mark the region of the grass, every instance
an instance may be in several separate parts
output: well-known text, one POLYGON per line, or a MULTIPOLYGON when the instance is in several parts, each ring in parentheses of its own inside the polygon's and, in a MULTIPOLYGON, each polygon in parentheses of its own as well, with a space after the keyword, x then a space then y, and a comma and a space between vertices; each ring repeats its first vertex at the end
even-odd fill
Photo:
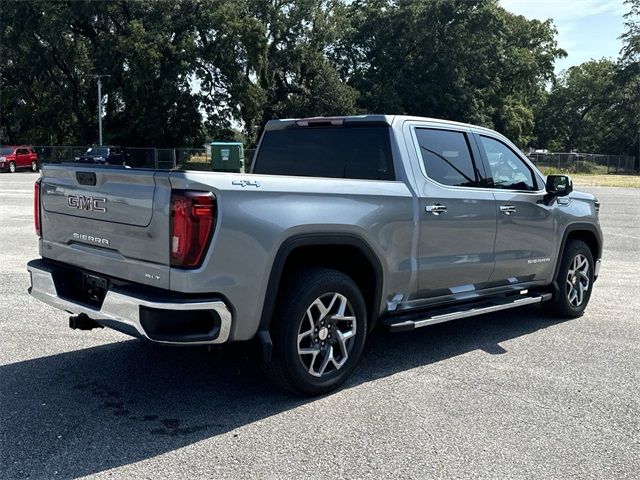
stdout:
POLYGON ((596 186, 615 187, 636 188, 640 188, 640 175, 602 174, 571 174, 575 186, 596 186))
POLYGON ((606 166, 586 164, 590 167, 586 172, 580 172, 576 173, 574 168, 568 169, 559 169, 555 167, 542 167, 541 170, 544 175, 557 174, 563 174, 571 176, 575 185, 580 186, 598 186, 613 187, 640 188, 640 174, 625 174, 612 172, 606 173, 606 166))

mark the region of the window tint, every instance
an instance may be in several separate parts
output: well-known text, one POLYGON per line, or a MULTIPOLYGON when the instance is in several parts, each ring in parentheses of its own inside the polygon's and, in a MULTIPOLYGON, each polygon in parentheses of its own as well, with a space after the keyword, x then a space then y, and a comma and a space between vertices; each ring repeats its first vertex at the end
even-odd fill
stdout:
POLYGON ((266 131, 262 140, 255 163, 254 173, 265 174, 342 178, 395 180, 389 137, 389 126, 344 126, 342 127, 306 127, 266 131))
POLYGON ((21 148, 19 149, 18 149, 16 153, 19 154, 26 154, 28 153, 27 149, 21 148))
POLYGON ((498 140, 484 136, 480 136, 488 161, 494 187, 499 188, 518 190, 536 190, 536 186, 531 169, 507 146, 498 140))
POLYGON ((422 156, 423 163, 428 177, 441 184, 452 186, 480 186, 481 179, 473 161, 465 133, 443 130, 418 128, 416 133, 422 156))

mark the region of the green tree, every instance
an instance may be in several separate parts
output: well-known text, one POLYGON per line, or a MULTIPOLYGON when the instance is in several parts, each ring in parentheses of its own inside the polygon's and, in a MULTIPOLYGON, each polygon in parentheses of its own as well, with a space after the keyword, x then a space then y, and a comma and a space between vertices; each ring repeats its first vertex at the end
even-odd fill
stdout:
POLYGON ((640 0, 626 0, 625 4, 630 7, 629 12, 624 16, 626 31, 621 37, 623 44, 619 65, 620 65, 617 81, 618 88, 617 97, 617 115, 613 124, 618 132, 618 139, 617 143, 618 151, 636 156, 636 168, 640 171, 640 0))
POLYGON ((191 87, 190 81, 194 73, 197 54, 193 25, 199 3, 189 2, 79 2, 4 2, 0 39, 2 50, 2 88, 1 107, 2 123, 9 141, 52 144, 83 144, 97 141, 97 103, 95 74, 111 75, 103 81, 106 104, 105 138, 107 142, 135 145, 171 146, 202 143, 200 99, 191 87))
POLYGON ((557 151, 570 151, 595 152, 606 151, 605 144, 611 142, 611 121, 617 66, 613 61, 606 59, 591 61, 570 68, 561 75, 551 90, 545 105, 538 113, 537 126, 539 145, 557 151))
POLYGON ((349 33, 333 55, 341 73, 351 86, 360 92, 358 106, 366 111, 433 116, 479 124, 498 129, 515 140, 522 147, 532 140, 534 108, 544 91, 544 86, 553 76, 553 61, 564 54, 555 41, 556 31, 550 21, 528 20, 505 11, 495 0, 464 1, 460 0, 436 0, 428 2, 396 2, 381 0, 357 0, 350 5, 348 17, 352 20, 349 33))
POLYGON ((559 151, 577 151, 615 154, 638 155, 640 128, 640 25, 638 20, 640 16, 640 0, 626 0, 631 8, 625 16, 626 31, 622 36, 624 44, 618 62, 608 59, 592 60, 570 68, 557 79, 537 113, 536 122, 537 146, 559 151))
POLYGON ((233 116, 241 122, 249 138, 255 140, 258 132, 267 120, 273 118, 349 114, 355 111, 356 92, 342 80, 326 55, 339 37, 338 26, 341 20, 342 4, 337 0, 248 0, 231 2, 217 14, 210 14, 199 30, 203 50, 198 73, 208 99, 208 112, 216 116, 221 105, 232 105, 233 116))

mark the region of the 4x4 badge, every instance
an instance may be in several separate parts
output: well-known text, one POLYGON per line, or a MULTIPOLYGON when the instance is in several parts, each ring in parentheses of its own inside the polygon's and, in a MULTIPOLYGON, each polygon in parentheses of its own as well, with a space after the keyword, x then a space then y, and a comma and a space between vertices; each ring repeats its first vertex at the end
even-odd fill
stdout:
POLYGON ((258 188, 260 187, 260 183, 258 181, 248 180, 233 180, 232 183, 233 185, 237 185, 242 187, 251 186, 258 188))

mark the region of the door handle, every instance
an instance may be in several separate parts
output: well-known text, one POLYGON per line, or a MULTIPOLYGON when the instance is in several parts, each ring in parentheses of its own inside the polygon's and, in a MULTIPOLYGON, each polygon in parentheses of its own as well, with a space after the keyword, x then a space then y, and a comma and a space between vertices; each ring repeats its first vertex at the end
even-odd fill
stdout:
POLYGON ((510 215, 517 212, 516 207, 512 205, 501 205, 500 207, 500 211, 507 215, 510 215))
POLYGON ((431 213, 436 216, 447 212, 447 207, 438 203, 435 203, 435 204, 428 206, 425 207, 425 211, 431 213))

